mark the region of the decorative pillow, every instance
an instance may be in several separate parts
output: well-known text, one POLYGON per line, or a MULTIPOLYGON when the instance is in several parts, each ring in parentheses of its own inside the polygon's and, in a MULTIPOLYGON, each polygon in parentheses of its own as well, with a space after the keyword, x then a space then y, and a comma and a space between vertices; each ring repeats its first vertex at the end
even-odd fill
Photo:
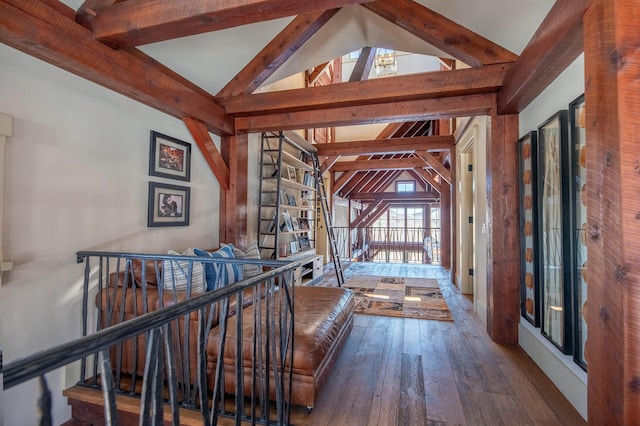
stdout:
MULTIPOLYGON (((179 261, 163 260, 163 269, 164 280, 163 288, 166 290, 187 290, 187 285, 190 273, 191 275, 191 293, 195 294, 204 292, 205 284, 203 267, 201 262, 192 262, 184 260, 179 261), (190 272, 190 264, 193 265, 190 272)), ((181 254, 169 249, 168 255, 196 256, 194 249, 189 248, 181 254)))
MULTIPOLYGON (((242 269, 239 264, 227 263, 223 264, 219 263, 205 263, 205 271, 207 283, 207 290, 213 290, 233 283, 242 280, 242 269)), ((194 249, 197 256, 206 256, 214 258, 235 258, 233 250, 233 245, 226 245, 213 253, 198 249, 194 249)))
MULTIPOLYGON (((247 249, 248 250, 244 251, 236 247, 233 247, 233 251, 236 258, 243 259, 260 260, 260 252, 256 240, 254 240, 247 249)), ((255 264, 243 264, 243 279, 248 279, 256 276, 262 273, 262 266, 255 264)))

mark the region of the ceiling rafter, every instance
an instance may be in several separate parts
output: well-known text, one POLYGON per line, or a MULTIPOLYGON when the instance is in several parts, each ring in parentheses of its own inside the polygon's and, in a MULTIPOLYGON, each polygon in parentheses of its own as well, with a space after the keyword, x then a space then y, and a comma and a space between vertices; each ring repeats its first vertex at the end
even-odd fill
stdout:
POLYGON ((236 118, 236 129, 245 132, 257 132, 279 130, 292 130, 310 128, 333 127, 351 125, 373 124, 389 122, 405 121, 428 120, 469 116, 486 115, 490 113, 495 103, 494 98, 491 94, 479 94, 481 95, 457 96, 400 102, 372 104, 358 106, 329 108, 321 110, 286 112, 236 118))
POLYGON ((491 64, 514 62, 518 59, 517 55, 472 31, 429 9, 411 0, 395 0, 391 2, 383 0, 361 4, 366 8, 457 59, 473 67, 478 67, 491 64))
POLYGON ((327 68, 331 62, 332 61, 328 61, 319 65, 315 66, 311 72, 308 72, 307 80, 307 84, 309 87, 313 86, 316 81, 322 74, 327 68))
POLYGON ((368 201, 374 201, 381 200, 398 202, 413 201, 432 201, 440 198, 440 194, 434 191, 422 192, 380 192, 358 193, 352 193, 350 198, 353 200, 368 201))
MULTIPOLYGON (((129 0, 93 11, 95 17, 89 22, 97 40, 119 47, 134 46, 152 43, 270 20, 308 13, 334 9, 353 4, 358 4, 368 0, 318 0, 302 2, 298 0, 184 0, 180 1, 170 0, 129 0)), ((90 13, 84 10, 80 13, 90 13)))
POLYGON ((344 141, 336 143, 317 145, 319 155, 335 156, 368 155, 387 153, 411 153, 417 150, 434 151, 448 151, 452 149, 454 142, 454 138, 451 134, 441 136, 423 136, 394 138, 379 140, 344 141))
POLYGON ((583 22, 582 17, 593 0, 557 0, 523 51, 519 60, 509 72, 498 95, 498 110, 500 114, 519 113, 525 108, 583 52, 584 48, 583 22))
POLYGON ((448 183, 452 184, 453 182, 450 170, 445 167, 443 163, 436 158, 430 153, 425 151, 416 151, 415 154, 437 173, 443 179, 448 183))
POLYGON ((333 171, 337 172, 355 170, 361 171, 366 170, 387 170, 391 169, 396 170, 406 170, 424 166, 425 163, 421 158, 412 158, 387 159, 381 160, 359 160, 339 162, 333 166, 333 171))
POLYGON ((188 129, 206 161, 217 179, 221 187, 224 191, 228 191, 231 187, 230 176, 230 172, 227 164, 215 145, 206 127, 199 121, 189 117, 185 117, 183 121, 188 129))
POLYGON ((8 45, 102 86, 124 95, 181 120, 185 117, 193 117, 203 122, 211 132, 221 135, 230 135, 235 133, 234 122, 213 100, 213 95, 206 96, 203 91, 195 91, 192 84, 167 73, 165 69, 128 52, 123 50, 115 50, 95 40, 92 33, 69 17, 39 1, 19 0, 3 0, 0 4, 0 14, 3 18, 3 23, 0 27, 0 41, 8 45))
POLYGON ((330 19, 340 10, 331 8, 331 10, 315 12, 298 16, 277 35, 235 76, 229 82, 216 96, 216 98, 233 96, 243 94, 250 94, 257 89, 284 63, 330 19))
POLYGON ((365 47, 361 49, 361 50, 353 70, 349 78, 349 82, 353 82, 367 80, 369 76, 374 60, 378 48, 372 47, 365 47))
POLYGON ((364 81, 339 83, 322 86, 236 96, 217 99, 228 113, 236 116, 261 115, 272 113, 302 111, 404 101, 431 99, 447 97, 494 93, 502 86, 504 77, 510 68, 511 64, 500 64, 477 68, 440 72, 433 72, 396 76, 364 81))

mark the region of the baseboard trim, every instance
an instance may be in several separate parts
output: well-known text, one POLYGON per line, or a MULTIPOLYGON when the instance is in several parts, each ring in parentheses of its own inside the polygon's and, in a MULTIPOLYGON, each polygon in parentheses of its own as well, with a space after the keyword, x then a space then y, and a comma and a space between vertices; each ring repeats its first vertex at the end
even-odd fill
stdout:
POLYGON ((519 344, 532 359, 543 371, 585 420, 587 420, 587 403, 588 399, 587 388, 587 373, 578 366, 571 357, 562 353, 541 335, 539 328, 535 328, 525 320, 520 320, 518 337, 519 344))

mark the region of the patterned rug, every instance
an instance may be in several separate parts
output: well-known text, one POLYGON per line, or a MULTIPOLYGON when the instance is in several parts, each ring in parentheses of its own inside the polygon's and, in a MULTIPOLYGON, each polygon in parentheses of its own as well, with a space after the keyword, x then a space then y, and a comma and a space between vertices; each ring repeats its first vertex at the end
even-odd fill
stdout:
POLYGON ((413 318, 447 321, 453 321, 453 318, 440 289, 437 280, 424 278, 410 278, 367 276, 352 276, 343 286, 353 290, 356 297, 356 303, 355 312, 363 314, 413 318))

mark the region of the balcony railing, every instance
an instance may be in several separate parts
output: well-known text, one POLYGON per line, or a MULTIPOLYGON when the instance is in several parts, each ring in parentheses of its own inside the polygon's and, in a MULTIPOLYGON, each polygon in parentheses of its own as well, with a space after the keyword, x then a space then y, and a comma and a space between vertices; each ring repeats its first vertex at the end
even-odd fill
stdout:
POLYGON ((340 258, 345 260, 398 263, 409 263, 440 264, 440 228, 431 228, 417 227, 413 228, 395 227, 334 227, 336 235, 336 241, 340 258))
POLYGON ((191 294, 195 264, 216 265, 218 271, 239 261, 205 257, 84 252, 78 254, 78 262, 84 262, 84 291, 82 321, 84 337, 4 365, 4 390, 33 379, 40 380, 41 393, 37 408, 41 416, 40 424, 51 424, 51 397, 44 374, 80 360, 80 385, 103 390, 105 424, 117 424, 116 394, 140 397, 140 424, 180 424, 180 408, 194 409, 200 413, 203 425, 217 424, 219 417, 232 417, 238 422, 288 424, 290 420, 290 404, 293 350, 293 270, 300 267, 299 262, 241 260, 243 264, 256 264, 270 270, 255 277, 199 294, 191 294), (168 290, 160 266, 163 262, 180 262, 186 277, 186 290, 168 290), (251 316, 254 325, 252 335, 243 335, 243 317, 251 316), (211 356, 212 351, 216 354, 235 353, 235 366, 224 365, 224 356, 211 356), (225 383, 225 369, 232 370, 233 383, 225 383))

